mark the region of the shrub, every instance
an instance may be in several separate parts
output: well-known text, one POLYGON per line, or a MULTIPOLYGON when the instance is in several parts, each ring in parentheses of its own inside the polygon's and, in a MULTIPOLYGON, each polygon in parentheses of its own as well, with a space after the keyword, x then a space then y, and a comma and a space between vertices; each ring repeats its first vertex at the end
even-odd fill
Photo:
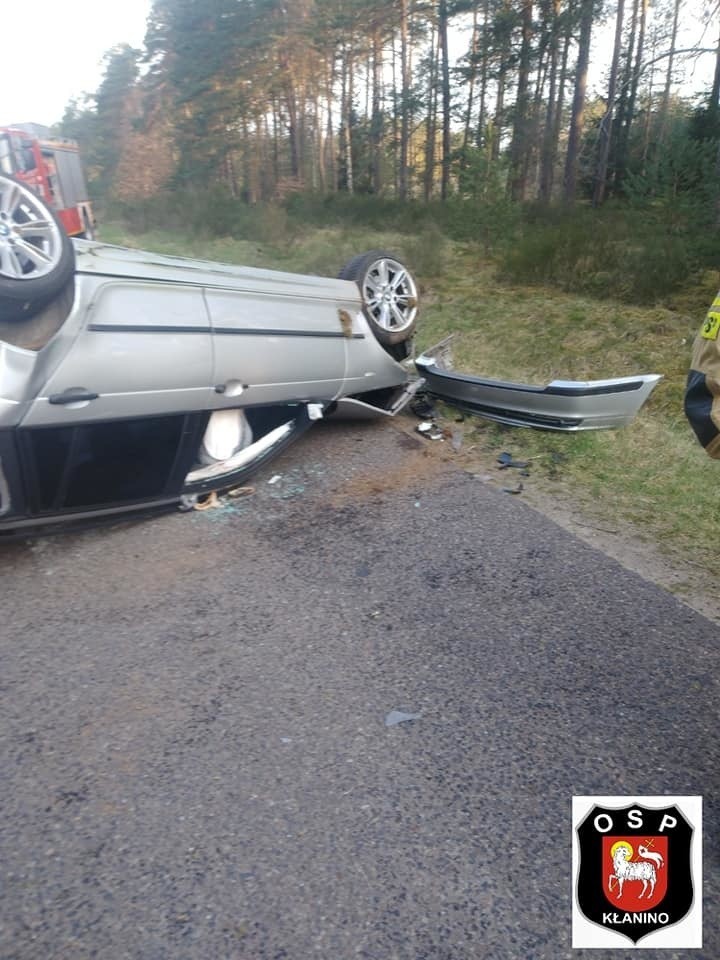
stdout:
POLYGON ((443 272, 447 264, 447 240, 436 223, 429 223, 417 236, 404 244, 404 252, 413 271, 424 277, 435 277, 443 272))
POLYGON ((108 207, 107 215, 109 219, 120 219, 134 234, 156 229, 186 234, 191 233, 204 238, 230 237, 269 243, 277 243, 291 238, 294 231, 287 211, 279 204, 260 204, 252 206, 230 195, 224 187, 215 186, 203 189, 182 190, 160 193, 146 200, 134 202, 114 201, 108 207))
POLYGON ((514 282, 545 283, 557 285, 566 290, 585 293, 601 297, 614 297, 637 303, 652 303, 665 298, 691 280, 698 264, 689 237, 663 230, 651 215, 640 216, 631 212, 609 208, 601 210, 580 209, 555 213, 545 222, 533 210, 518 242, 504 253, 500 267, 501 274, 514 282))

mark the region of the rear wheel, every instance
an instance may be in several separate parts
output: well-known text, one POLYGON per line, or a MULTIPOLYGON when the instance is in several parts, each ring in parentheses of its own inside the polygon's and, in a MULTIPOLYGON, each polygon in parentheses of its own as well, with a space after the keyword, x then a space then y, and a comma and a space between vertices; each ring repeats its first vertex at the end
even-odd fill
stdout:
POLYGON ((407 267, 393 255, 382 251, 371 251, 353 258, 340 272, 339 279, 354 280, 359 287, 363 302, 363 311, 378 341, 387 347, 402 344, 411 339, 416 326, 418 310, 417 285, 407 267))
POLYGON ((71 242, 54 212, 31 190, 24 184, 12 177, 0 174, 0 320, 20 320, 32 316, 45 306, 65 288, 74 273, 74 252, 71 242))

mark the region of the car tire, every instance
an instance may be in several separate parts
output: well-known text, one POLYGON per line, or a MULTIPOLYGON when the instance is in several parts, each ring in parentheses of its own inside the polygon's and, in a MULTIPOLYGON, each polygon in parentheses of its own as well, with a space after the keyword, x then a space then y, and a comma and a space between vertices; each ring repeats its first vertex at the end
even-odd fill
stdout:
POLYGON ((62 292, 73 277, 75 266, 74 248, 57 215, 28 186, 11 176, 0 174, 0 319, 18 321, 34 315, 62 292))
POLYGON ((377 340, 385 346, 393 346, 404 343, 412 338, 416 327, 418 311, 417 284, 407 267, 393 255, 384 251, 374 250, 356 256, 345 265, 339 275, 340 279, 355 281, 361 293, 364 314, 377 340))

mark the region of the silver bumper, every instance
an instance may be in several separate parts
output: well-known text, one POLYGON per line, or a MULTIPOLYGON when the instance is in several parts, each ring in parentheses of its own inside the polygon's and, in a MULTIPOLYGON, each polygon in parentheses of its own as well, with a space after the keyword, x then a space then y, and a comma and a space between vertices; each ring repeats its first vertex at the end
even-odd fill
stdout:
POLYGON ((631 422, 662 376, 654 374, 595 381, 573 381, 555 380, 545 386, 535 386, 480 378, 446 369, 441 352, 435 355, 428 352, 415 360, 419 375, 425 379, 427 392, 454 406, 487 419, 510 425, 562 431, 574 431, 622 427, 631 422))

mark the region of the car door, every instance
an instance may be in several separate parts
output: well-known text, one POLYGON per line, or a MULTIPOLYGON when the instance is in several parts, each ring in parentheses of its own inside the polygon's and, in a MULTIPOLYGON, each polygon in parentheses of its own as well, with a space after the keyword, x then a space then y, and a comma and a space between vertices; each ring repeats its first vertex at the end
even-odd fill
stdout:
MULTIPOLYGON (((214 347, 214 380, 217 406, 238 405, 237 397, 243 395, 243 404, 254 405, 301 400, 330 400, 337 395, 343 383, 346 360, 346 341, 340 313, 343 304, 331 296, 314 295, 312 287, 294 290, 281 280, 269 278, 240 290, 206 289, 206 298, 211 319, 214 347)), ((302 278, 295 278, 298 285, 302 278)))
POLYGON ((23 427, 128 418, 206 409, 212 392, 212 352, 209 320, 200 287, 113 279, 99 285, 93 295, 74 343, 45 381, 23 421, 23 427))
POLYGON ((174 495, 182 488, 183 477, 199 444, 201 422, 211 400, 212 350, 209 321, 201 287, 119 279, 101 283, 93 293, 73 342, 39 390, 17 430, 25 473, 32 478, 31 512, 38 513, 138 502, 174 495))

